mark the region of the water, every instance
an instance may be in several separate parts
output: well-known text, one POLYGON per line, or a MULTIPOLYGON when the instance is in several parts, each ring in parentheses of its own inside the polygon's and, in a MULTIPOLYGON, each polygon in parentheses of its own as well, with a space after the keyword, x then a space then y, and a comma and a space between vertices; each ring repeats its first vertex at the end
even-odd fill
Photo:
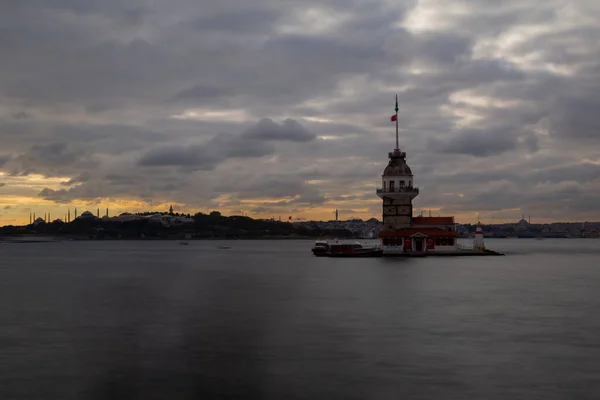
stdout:
POLYGON ((310 254, 311 241, 233 241, 229 250, 217 250, 218 241, 191 242, 187 247, 175 242, 75 242, 11 244, 0 247, 0 399, 204 399, 219 398, 290 399, 597 399, 600 393, 600 240, 487 240, 488 247, 508 253, 506 257, 432 258, 420 259, 317 259, 310 254))

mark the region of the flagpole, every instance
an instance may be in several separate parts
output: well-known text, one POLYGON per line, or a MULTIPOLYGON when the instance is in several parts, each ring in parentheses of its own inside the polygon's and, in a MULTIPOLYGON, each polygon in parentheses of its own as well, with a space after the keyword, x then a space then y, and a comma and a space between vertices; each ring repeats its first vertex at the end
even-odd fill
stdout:
POLYGON ((396 119, 395 117, 396 127, 396 149, 399 149, 398 129, 398 102, 397 93, 396 95, 395 111, 396 119))

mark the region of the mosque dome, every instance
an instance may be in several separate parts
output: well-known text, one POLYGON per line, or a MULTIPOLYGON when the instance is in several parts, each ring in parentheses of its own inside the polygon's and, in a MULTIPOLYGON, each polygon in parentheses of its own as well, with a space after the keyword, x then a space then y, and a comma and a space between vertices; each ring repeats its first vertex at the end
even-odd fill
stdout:
POLYGON ((82 213, 80 217, 83 218, 93 218, 95 217, 90 211, 86 211, 82 213))
POLYGON ((383 173, 383 176, 413 176, 412 172, 410 168, 407 164, 405 159, 406 153, 396 149, 394 151, 389 153, 390 160, 383 173))

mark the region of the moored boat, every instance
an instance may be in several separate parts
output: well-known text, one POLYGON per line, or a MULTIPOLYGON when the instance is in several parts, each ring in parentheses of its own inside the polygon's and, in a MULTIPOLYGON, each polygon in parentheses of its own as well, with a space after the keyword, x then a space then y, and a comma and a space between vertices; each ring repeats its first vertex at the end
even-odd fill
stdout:
POLYGON ((383 255, 383 251, 380 247, 370 246, 364 246, 357 242, 345 243, 341 243, 337 241, 332 243, 325 241, 316 241, 312 249, 312 251, 315 256, 328 257, 379 257, 383 255))
POLYGON ((327 241, 321 240, 317 240, 311 250, 314 255, 317 256, 325 256, 325 254, 328 250, 329 249, 329 245, 327 241))

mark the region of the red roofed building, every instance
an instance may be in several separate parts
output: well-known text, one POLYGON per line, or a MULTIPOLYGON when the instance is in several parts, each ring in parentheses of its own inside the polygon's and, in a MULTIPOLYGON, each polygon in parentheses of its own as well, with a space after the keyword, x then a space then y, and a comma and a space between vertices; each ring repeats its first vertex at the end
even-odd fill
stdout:
POLYGON ((382 179, 382 187, 377 190, 377 194, 382 200, 382 213, 383 225, 379 235, 384 253, 429 252, 453 252, 458 250, 457 239, 459 235, 456 229, 454 217, 427 217, 419 216, 413 217, 413 211, 412 200, 418 196, 420 190, 413 186, 413 176, 412 171, 406 162, 406 153, 397 148, 389 154, 389 162, 383 172, 382 179))

